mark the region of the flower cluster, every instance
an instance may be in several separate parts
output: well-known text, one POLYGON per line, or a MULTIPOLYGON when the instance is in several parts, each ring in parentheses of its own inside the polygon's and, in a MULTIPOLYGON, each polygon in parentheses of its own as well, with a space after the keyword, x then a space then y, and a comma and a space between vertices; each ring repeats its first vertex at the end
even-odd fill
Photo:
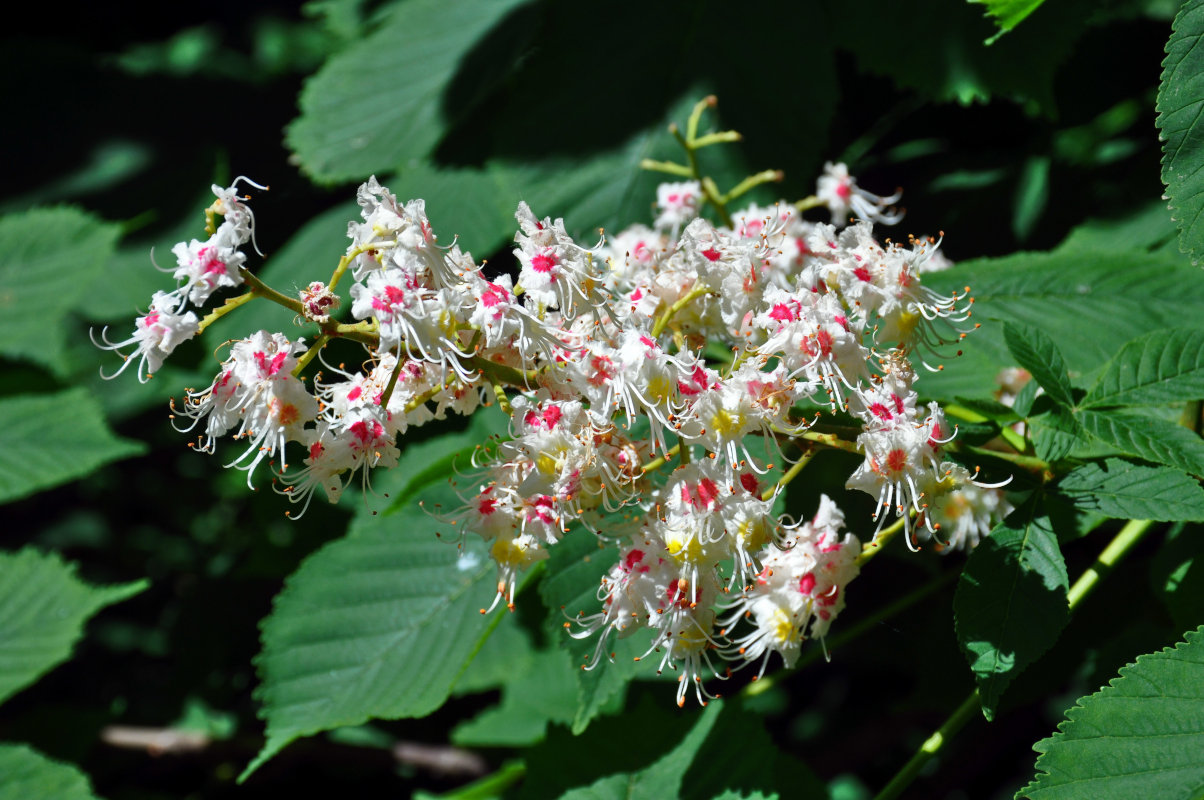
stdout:
POLYGON ((143 380, 181 343, 245 300, 261 296, 281 303, 318 328, 313 343, 264 330, 229 344, 228 357, 209 387, 188 393, 176 416, 178 428, 199 433, 196 449, 210 453, 224 434, 246 441, 232 464, 251 473, 266 461, 276 475, 276 489, 303 512, 317 492, 335 502, 350 483, 399 462, 398 437, 414 426, 497 402, 510 416, 510 430, 443 518, 460 533, 485 539, 498 571, 497 604, 512 605, 519 576, 573 530, 598 537, 618 551, 598 590, 599 607, 573 613, 567 626, 574 637, 598 637, 589 669, 605 659, 611 640, 645 631, 660 668, 680 669, 679 704, 691 688, 704 703, 706 675, 725 676, 720 660, 766 666, 773 653, 792 666, 805 639, 823 637, 845 605, 846 587, 858 575, 861 542, 844 528, 844 515, 827 496, 809 522, 797 523, 775 511, 783 491, 819 446, 842 446, 865 456, 847 484, 874 496, 879 533, 892 513, 901 527, 953 547, 970 547, 1007 508, 1002 496, 945 453, 955 433, 938 405, 919 403, 911 357, 938 361, 969 329, 970 301, 965 292, 940 297, 921 283, 924 271, 946 267, 935 240, 880 243, 872 224, 898 222, 889 199, 864 191, 840 164, 829 165, 809 202, 719 211, 721 224, 699 215, 711 198, 699 180, 661 185, 653 226, 634 225, 589 247, 574 241, 563 223, 518 204, 513 270, 488 276, 469 252, 439 242, 421 199, 402 202, 373 178, 358 189, 361 220, 349 224, 349 247, 328 282, 312 282, 292 298, 267 287, 246 270, 242 246, 252 239, 252 218, 243 198, 216 186, 208 241, 177 244, 176 291, 156 294, 132 339, 105 347, 137 346, 143 380), (301 374, 334 337, 360 342, 366 350, 362 371, 328 367, 307 385, 301 374), (204 306, 214 292, 246 283, 248 291, 202 321, 184 305, 204 306), (816 427, 824 412, 846 415, 862 427, 854 442, 816 427), (339 322, 337 285, 349 278, 350 321, 339 322), (803 210, 822 204, 831 211, 831 223, 805 220, 803 210), (305 455, 300 465, 286 464, 289 445, 305 455))

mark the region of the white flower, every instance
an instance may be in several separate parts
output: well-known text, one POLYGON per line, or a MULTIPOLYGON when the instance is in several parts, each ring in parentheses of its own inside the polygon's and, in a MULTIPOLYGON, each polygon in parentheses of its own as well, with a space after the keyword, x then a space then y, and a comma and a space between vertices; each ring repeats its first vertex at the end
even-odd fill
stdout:
POLYGON ((676 238, 678 229, 697 216, 701 202, 701 187, 698 181, 675 183, 662 183, 657 188, 657 207, 659 212, 654 224, 657 229, 670 230, 672 238, 676 238))
POLYGON ((901 191, 887 197, 882 197, 859 187, 855 178, 849 175, 847 166, 843 163, 826 162, 823 175, 818 179, 816 195, 830 210, 833 224, 844 226, 850 210, 860 219, 870 220, 891 226, 902 219, 903 214, 889 210, 889 206, 900 199, 901 191))
POLYGON ((133 345, 137 348, 133 355, 122 355, 124 363, 114 374, 101 377, 111 379, 122 373, 137 356, 139 382, 145 383, 179 344, 197 335, 199 331, 199 320, 193 312, 178 314, 180 299, 175 293, 155 292, 149 311, 135 320, 135 332, 129 339, 116 343, 109 342, 106 336, 107 326, 101 331, 99 343, 93 338, 94 343, 102 349, 118 351, 122 347, 133 345))

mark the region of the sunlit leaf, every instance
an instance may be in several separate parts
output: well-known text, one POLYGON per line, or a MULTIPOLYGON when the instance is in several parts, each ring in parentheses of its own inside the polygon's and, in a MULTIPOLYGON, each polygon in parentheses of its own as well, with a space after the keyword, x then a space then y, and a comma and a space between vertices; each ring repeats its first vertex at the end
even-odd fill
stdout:
POLYGON ((1204 789, 1204 695, 1204 626, 1188 633, 1184 641, 1155 653, 1142 655, 1099 691, 1078 701, 1053 736, 1037 743, 1036 778, 1016 795, 1031 800, 1069 800, 1087 797, 1097 800, 1130 800, 1135 797, 1197 798, 1204 789))
POLYGON ((1108 459, 1103 462, 1087 464, 1070 472, 1058 485, 1059 492, 1070 497, 1079 509, 1104 513, 1111 517, 1124 519, 1177 520, 1204 520, 1204 490, 1195 479, 1176 469, 1135 464, 1119 459, 1108 459))
MULTIPOLYGON (((475 0, 451 4, 436 0, 411 0, 398 4, 380 28, 331 59, 306 84, 300 98, 301 114, 289 127, 286 138, 306 171, 318 181, 362 180, 371 173, 395 169, 409 159, 427 156, 455 118, 467 109, 447 107, 446 89, 471 47, 503 17, 525 0, 475 0)), ((504 75, 503 70, 489 77, 496 80, 504 75)))
POLYGON ((1035 496, 1015 511, 975 547, 960 579, 954 603, 956 633, 977 680, 984 715, 991 720, 1003 692, 1012 679, 1053 645, 1069 617, 1067 572, 1050 519, 1038 510, 1038 500, 1035 496))
POLYGON ((1167 44, 1157 104, 1157 122, 1163 142, 1162 179, 1167 187, 1171 212, 1178 223, 1180 232, 1179 247, 1195 264, 1204 248, 1204 169, 1204 123, 1201 118, 1204 107, 1204 50, 1198 46, 1204 34, 1204 0, 1186 0, 1175 19, 1172 34, 1167 44))
POLYGON ((987 44, 994 43, 999 37, 1013 29, 1030 14, 1043 4, 1044 0, 966 0, 971 3, 984 5, 986 14, 991 17, 999 28, 999 32, 987 40, 987 44))
MULTIPOLYGON (((259 657, 261 716, 267 721, 267 743, 243 775, 244 779, 292 740, 324 730, 363 723, 372 718, 392 719, 424 716, 440 706, 499 618, 481 613, 497 595, 496 569, 481 538, 470 534, 458 548, 454 540, 461 532, 443 519, 462 503, 454 488, 447 484, 448 470, 422 470, 447 446, 435 439, 395 469, 422 473, 421 487, 402 480, 396 490, 406 501, 380 512, 365 508, 354 520, 346 536, 312 554, 290 578, 262 627, 263 651, 259 657)), ((470 444, 463 461, 472 456, 470 444)))
POLYGON ((1126 344, 1109 363, 1080 405, 1085 408, 1119 405, 1152 405, 1204 398, 1204 329, 1177 328, 1171 330, 1155 331, 1126 344))
POLYGON ((1121 452, 1178 468, 1194 475, 1204 475, 1204 439, 1189 429, 1157 418, 1113 411, 1107 412, 1085 410, 1076 414, 1076 420, 1091 434, 1121 452))

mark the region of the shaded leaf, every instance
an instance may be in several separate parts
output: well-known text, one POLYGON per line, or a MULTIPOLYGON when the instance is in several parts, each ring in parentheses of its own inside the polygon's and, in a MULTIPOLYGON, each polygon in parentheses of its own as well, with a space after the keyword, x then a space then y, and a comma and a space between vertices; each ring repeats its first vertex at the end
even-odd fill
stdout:
MULTIPOLYGON (((525 746, 535 744, 544 738, 549 723, 570 724, 574 718, 577 708, 577 684, 574 673, 579 668, 572 663, 566 651, 557 649, 537 652, 524 669, 512 668, 502 691, 502 702, 458 726, 452 732, 452 742, 461 746, 525 746)), ((507 667, 512 664, 505 653, 507 667)), ((497 638, 495 633, 488 642, 497 638)))
POLYGON ((638 635, 622 639, 611 638, 608 649, 598 650, 600 632, 583 639, 571 638, 565 628, 568 617, 598 613, 597 592, 600 578, 618 559, 615 547, 601 548, 597 536, 581 528, 571 532, 549 552, 549 573, 540 584, 540 595, 549 612, 548 627, 558 633, 559 644, 571 655, 576 678, 578 705, 572 721, 573 734, 580 733, 613 697, 626 689, 627 684, 640 670, 634 659, 643 653, 645 638, 638 635), (595 661, 595 653, 599 653, 598 663, 590 669, 584 668, 595 661))
POLYGON ((1045 212, 1048 201, 1050 188, 1049 184, 1050 158, 1046 156, 1037 156, 1028 158, 1024 165, 1015 195, 1012 225, 1013 232, 1020 243, 1027 240, 1045 212))
POLYGON ((0 800, 29 800, 39 798, 59 800, 96 800, 88 777, 74 766, 53 760, 24 745, 0 744, 0 800))
POLYGON ((100 609, 138 594, 149 585, 146 581, 98 587, 87 584, 77 578, 75 565, 64 562, 55 554, 43 554, 28 548, 16 553, 0 553, 0 664, 0 702, 32 683, 40 676, 68 658, 75 643, 82 636, 84 623, 100 609))
POLYGON ((992 720, 1001 694, 1014 677, 1053 645, 1069 617, 1067 598, 1068 580, 1066 568, 1049 518, 1038 511, 1039 502, 1036 494, 986 536, 972 553, 960 578, 954 601, 956 634, 977 679, 984 716, 992 720))
POLYGON ((1155 331, 1128 343, 1110 361, 1080 405, 1084 408, 1120 405, 1156 405, 1204 398, 1204 329, 1177 328, 1171 330, 1155 331))
POLYGON ((1178 629, 1188 629, 1204 617, 1204 537, 1200 526, 1180 522, 1170 528, 1163 543, 1155 554, 1150 565, 1151 583, 1178 629))
POLYGON ((1204 490, 1195 479, 1180 471, 1166 467, 1155 467, 1135 464, 1119 459, 1108 459, 1103 462, 1087 464, 1072 471, 1058 485, 1059 492, 1071 498, 1075 505, 1082 510, 1099 512, 1118 519, 1145 519, 1163 521, 1204 519, 1204 490))
MULTIPOLYGON (((409 0, 397 5, 378 30, 332 58, 306 83, 299 101, 301 113, 288 128, 287 141, 306 172, 317 181, 361 180, 369 174, 397 168, 409 159, 426 157, 442 137, 455 116, 465 113, 467 108, 447 108, 445 91, 460 65, 479 38, 524 0, 471 0, 450 5, 439 0, 409 0)), ((493 82, 506 75, 503 69, 486 76, 493 82)))
POLYGON ((1204 626, 1188 633, 1184 641, 1155 653, 1143 655, 1126 667, 1100 691, 1077 701, 1053 736, 1037 743, 1036 778, 1016 795, 1034 800, 1053 800, 1090 797, 1096 800, 1129 800, 1134 797, 1197 798, 1204 785, 1204 705, 1204 626))
POLYGON ((1085 226, 1050 253, 1020 253, 1006 257, 962 262, 953 270, 925 275, 924 282, 943 294, 970 285, 975 296, 974 319, 983 325, 958 345, 965 353, 939 373, 924 376, 924 390, 933 396, 980 395, 984 386, 992 386, 1001 367, 1012 363, 997 320, 1037 327, 1056 343, 1071 377, 1089 373, 1113 357, 1127 343, 1154 330, 1179 327, 1204 307, 1204 284, 1198 270, 1177 254, 1149 252, 1143 248, 1106 244, 1106 238, 1093 232, 1099 226, 1085 226))
POLYGON ((119 228, 74 208, 59 207, 36 209, 0 218, 0 308, 0 355, 26 359, 61 373, 65 370, 63 355, 67 327, 64 323, 67 313, 83 298, 88 287, 104 268, 113 252, 119 235, 119 228))
POLYGON ((1068 408, 1073 407, 1074 403, 1070 383, 1064 358, 1054 342, 1039 328, 1011 322, 1004 324, 1004 338, 1011 353, 1018 363, 1032 374, 1034 379, 1057 404, 1068 408))
POLYGON ((1046 461, 1055 461, 1064 457, 1071 453, 1079 443, 1087 438, 1077 423, 1071 411, 1061 406, 1054 406, 1048 413, 1032 418, 1030 422, 1037 456, 1046 461))
POLYGON ((670 710, 646 699, 619 718, 599 719, 585 734, 575 737, 553 735, 532 751, 528 760, 529 772, 520 797, 613 798, 682 798, 686 800, 709 800, 716 797, 774 797, 827 798, 827 789, 804 764, 782 752, 766 730, 763 717, 737 699, 714 701, 704 709, 670 710), (642 746, 632 746, 635 731, 642 746))
POLYGON ((1084 4, 1063 1, 1051 5, 1035 18, 988 48, 982 42, 997 31, 977 8, 965 3, 945 4, 937 15, 916 15, 912 6, 881 0, 865 0, 857 4, 838 3, 831 6, 833 35, 847 37, 845 43, 864 70, 885 76, 900 86, 917 90, 935 101, 968 104, 1002 96, 1019 96, 1051 117, 1056 107, 1052 82, 1058 66, 1069 56, 1077 36, 1083 29, 1084 4), (900 40, 926 41, 929 45, 923 58, 899 59, 894 49, 900 40), (875 20, 873 25, 863 24, 866 19, 875 20))
POLYGON ((0 453, 5 454, 0 466, 0 502, 7 502, 85 475, 103 464, 144 452, 145 444, 116 437, 109 429, 96 399, 83 389, 74 389, 44 396, 23 396, 0 399, 0 418, 6 422, 0 429, 0 453))
POLYGON ((1204 475, 1204 440, 1187 428, 1156 418, 1118 412, 1084 411, 1077 413, 1076 418, 1089 433, 1124 453, 1178 468, 1194 475, 1204 475))
POLYGON ((1204 0, 1187 0, 1176 17, 1167 46, 1157 103, 1157 122, 1163 142, 1162 179, 1167 188, 1172 216, 1177 220, 1180 233, 1179 248, 1196 264, 1204 246, 1204 224, 1200 221, 1204 210, 1204 123, 1200 120, 1204 112, 1204 50, 1198 46, 1204 34, 1204 0))

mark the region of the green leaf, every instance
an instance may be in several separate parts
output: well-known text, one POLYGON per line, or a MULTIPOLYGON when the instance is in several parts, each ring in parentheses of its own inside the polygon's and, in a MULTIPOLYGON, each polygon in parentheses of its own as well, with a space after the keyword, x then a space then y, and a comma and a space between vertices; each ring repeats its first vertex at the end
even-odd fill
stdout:
POLYGON ((1083 410, 1076 415, 1076 419, 1089 433, 1123 453, 1175 467, 1194 475, 1204 475, 1204 441, 1200 436, 1184 427, 1157 418, 1118 412, 1104 412, 1083 410))
POLYGON ((1065 457, 1074 450, 1076 446, 1087 439, 1075 419, 1071 411, 1061 406, 1053 406, 1048 413, 1033 417, 1030 421, 1037 456, 1043 460, 1052 462, 1065 457))
POLYGON ((0 744, 0 800, 28 800, 41 798, 57 800, 95 800, 96 796, 93 792, 88 777, 74 766, 53 760, 25 745, 0 744))
POLYGON ((133 321, 138 312, 147 308, 155 291, 168 291, 175 288, 175 281, 155 268, 152 258, 166 268, 175 263, 170 251, 177 242, 205 238, 203 209, 213 202, 214 194, 206 187, 203 192, 197 192, 191 203, 184 206, 189 210, 183 217, 152 232, 124 237, 103 271, 93 276, 76 307, 86 319, 114 322, 116 331, 133 330, 133 321))
POLYGON ((513 679, 531 671, 537 652, 526 629, 519 623, 519 614, 505 614, 467 667, 458 677, 453 689, 453 694, 459 696, 486 691, 504 686, 513 679))
POLYGON ((1050 161, 1049 156, 1034 156, 1026 160, 1017 187, 1013 207, 1012 230, 1019 242, 1026 241, 1044 214, 1048 202, 1050 161))
POLYGON ((0 399, 0 418, 6 422, 0 429, 0 453, 5 454, 0 466, 0 502, 7 502, 85 475, 103 464, 144 452, 144 444, 116 437, 109 430, 96 400, 82 388, 41 396, 23 396, 0 399))
POLYGON ((1136 464, 1119 459, 1108 459, 1103 462, 1087 464, 1072 471, 1058 485, 1059 492, 1071 498, 1077 508, 1087 511, 1096 511, 1118 519, 1145 519, 1161 521, 1204 519, 1204 490, 1197 481, 1180 471, 1166 467, 1154 467, 1136 464))
POLYGON ((1064 358, 1054 342, 1042 331, 1036 327, 1010 322, 1004 324, 1004 338, 1012 355, 1020 365, 1030 372, 1038 383, 1055 402, 1064 407, 1071 408, 1074 404, 1071 387, 1064 358))
POLYGON ((589 669, 583 668, 593 662, 600 632, 583 639, 571 638, 565 629, 567 618, 579 615, 588 616, 600 611, 597 590, 601 576, 617 561, 618 555, 614 547, 602 548, 596 535, 586 530, 579 529, 571 532, 550 551, 548 574, 540 584, 540 595, 549 612, 548 627, 558 632, 559 643, 572 657, 574 673, 577 679, 577 709, 572 721, 573 734, 579 734, 615 695, 625 690, 628 683, 639 671, 639 664, 633 660, 646 650, 645 638, 638 635, 622 639, 612 639, 595 666, 589 669))
POLYGON ((598 720, 585 734, 575 737, 552 735, 530 753, 528 775, 519 797, 552 797, 600 800, 627 798, 681 798, 685 800, 707 800, 718 797, 770 797, 827 798, 829 792, 804 764, 782 752, 766 730, 763 717, 738 699, 713 701, 704 709, 671 710, 646 698, 619 717, 598 720), (638 732, 638 745, 634 745, 633 732, 638 732))
POLYGON ((1036 9, 1041 6, 1044 0, 966 0, 970 3, 986 5, 986 14, 992 17, 999 29, 998 33, 986 40, 986 44, 993 44, 999 37, 1013 29, 1036 9))
POLYGON ((1204 0, 1187 0, 1176 17, 1167 46, 1157 103, 1157 123, 1163 142, 1162 179, 1167 188, 1172 215, 1178 221, 1180 250, 1196 263, 1204 246, 1204 226, 1200 219, 1204 211, 1204 124, 1200 121, 1204 110, 1204 51, 1198 47, 1204 32, 1204 0))
POLYGON ((1204 693, 1204 626, 1188 633, 1184 641, 1155 653, 1142 655, 1101 690, 1076 702, 1054 735, 1033 745, 1038 754, 1035 779, 1016 795, 1033 800, 1069 800, 1087 797, 1097 800, 1129 800, 1135 797, 1174 798, 1197 798, 1204 787, 1204 693))
POLYGON ((1196 317, 1204 302, 1204 284, 1197 270, 1179 255, 1108 245, 1094 232, 1075 233, 1060 248, 1048 253, 1020 253, 1006 257, 963 262, 952 270, 923 276, 925 284, 944 294, 971 285, 975 299, 973 319, 983 324, 958 345, 965 353, 939 373, 925 376, 923 383, 930 396, 979 395, 1011 360, 997 320, 1037 327, 1056 343, 1072 378, 1095 370, 1118 353, 1126 343, 1153 330, 1175 328, 1196 317))
MULTIPOLYGON (((305 170, 316 181, 362 180, 367 174, 395 169, 410 159, 426 157, 444 135, 450 123, 467 112, 469 107, 449 107, 448 86, 475 44, 501 19, 525 0, 468 0, 450 5, 440 0, 411 0, 398 4, 379 29, 332 58, 306 83, 300 98, 301 115, 288 127, 287 141, 305 170)), ((506 76, 505 68, 481 74, 491 84, 506 76)))
POLYGON ((452 730, 452 742, 460 746, 507 746, 516 747, 532 745, 543 739, 549 723, 570 724, 575 716, 577 707, 577 684, 574 673, 580 668, 573 664, 567 652, 559 648, 537 652, 524 670, 514 669, 502 689, 501 704, 488 709, 452 730))
POLYGON ((986 536, 972 553, 960 579, 954 601, 956 634, 977 679, 984 716, 992 720, 1001 694, 1014 677, 1053 645, 1069 617, 1067 571, 1049 517, 1037 513, 1039 501, 1036 494, 986 536))
POLYGON ((1204 329, 1178 328, 1152 332, 1126 344, 1108 364, 1080 405, 1084 408, 1120 405, 1154 405, 1179 402, 1204 398, 1204 329))
POLYGON ((77 579, 75 565, 63 562, 56 554, 43 554, 28 548, 16 553, 0 553, 0 641, 4 645, 0 652, 0 702, 32 683, 40 676, 68 658, 75 643, 82 636, 84 623, 100 609, 138 594, 149 585, 146 580, 97 588, 77 579))
POLYGON ((967 3, 942 4, 940 14, 918 15, 910 5, 889 0, 863 0, 857 4, 830 3, 828 27, 857 60, 863 70, 882 75, 901 87, 914 89, 936 102, 956 102, 966 105, 999 97, 1023 98, 1031 108, 1052 117, 1057 109, 1052 85, 1059 66, 1071 53, 1076 39, 1088 27, 1084 23, 1086 3, 1061 0, 993 46, 984 48, 982 42, 996 31, 977 9, 967 3), (899 58, 893 49, 898 41, 926 41, 924 58, 899 58), (873 25, 863 24, 866 19, 875 20, 873 25))
POLYGON ((1204 617, 1204 536, 1200 526, 1181 522, 1172 526, 1152 560, 1150 567, 1152 585, 1172 619, 1175 627, 1180 630, 1189 628, 1204 617))
POLYGON ((267 743, 241 776, 243 780, 291 741, 324 730, 363 723, 372 718, 393 719, 424 716, 438 708, 448 696, 457 677, 474 655, 498 618, 481 613, 496 595, 496 569, 483 542, 474 535, 466 536, 461 549, 454 544, 456 530, 427 513, 449 512, 462 502, 450 485, 439 483, 418 493, 423 509, 413 502, 395 513, 360 513, 343 539, 330 543, 308 558, 288 580, 262 627, 263 649, 259 657, 261 716, 267 721, 267 743))
POLYGON ((0 218, 0 328, 0 355, 22 358, 47 367, 61 374, 67 369, 62 357, 67 333, 66 316, 84 296, 89 285, 104 268, 114 250, 119 234, 119 228, 72 207, 36 209, 0 218))

